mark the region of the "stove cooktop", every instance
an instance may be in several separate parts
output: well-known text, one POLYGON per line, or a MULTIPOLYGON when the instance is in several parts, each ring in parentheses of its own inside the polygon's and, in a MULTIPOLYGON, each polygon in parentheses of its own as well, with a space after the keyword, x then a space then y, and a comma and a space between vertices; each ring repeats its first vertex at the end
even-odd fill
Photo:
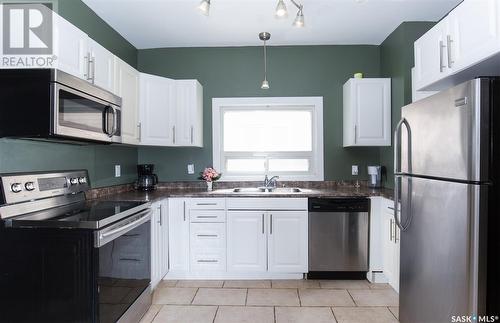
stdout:
POLYGON ((119 220, 139 212, 148 208, 149 204, 144 202, 124 201, 102 201, 98 202, 84 201, 60 207, 53 208, 12 218, 6 221, 9 227, 45 227, 68 228, 100 229, 119 220))

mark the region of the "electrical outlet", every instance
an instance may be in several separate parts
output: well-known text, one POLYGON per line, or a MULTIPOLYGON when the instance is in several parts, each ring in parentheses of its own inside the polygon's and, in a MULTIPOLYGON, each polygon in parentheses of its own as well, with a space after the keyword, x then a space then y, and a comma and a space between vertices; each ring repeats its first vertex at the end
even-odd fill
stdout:
POLYGON ((120 177, 121 175, 121 165, 115 165, 115 177, 120 177))
POLYGON ((358 165, 352 165, 352 174, 353 176, 357 176, 358 174, 358 165))
POLYGON ((187 166, 187 170, 188 174, 192 175, 192 173, 193 175, 195 171, 194 167, 194 164, 188 164, 187 166))

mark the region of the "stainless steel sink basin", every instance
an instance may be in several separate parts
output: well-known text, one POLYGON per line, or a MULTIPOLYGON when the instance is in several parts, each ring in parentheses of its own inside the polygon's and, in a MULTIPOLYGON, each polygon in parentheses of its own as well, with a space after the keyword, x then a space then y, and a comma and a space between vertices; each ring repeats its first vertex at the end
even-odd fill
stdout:
POLYGON ((291 193, 299 193, 303 192, 303 190, 299 188, 272 188, 258 187, 256 188, 234 188, 231 192, 238 193, 246 193, 250 194, 261 193, 280 193, 284 194, 291 193))

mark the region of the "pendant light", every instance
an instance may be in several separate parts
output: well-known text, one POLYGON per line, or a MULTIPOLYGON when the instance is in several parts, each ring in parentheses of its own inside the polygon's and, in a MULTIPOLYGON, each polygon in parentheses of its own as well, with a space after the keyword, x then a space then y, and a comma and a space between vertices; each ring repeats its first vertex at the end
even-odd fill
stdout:
POLYGON ((270 39, 270 35, 271 36, 269 32, 263 32, 259 33, 259 39, 263 41, 264 43, 264 48, 263 46, 264 52, 264 79, 260 88, 266 90, 270 88, 269 83, 267 79, 267 61, 266 42, 270 39))
POLYGON ((302 9, 302 5, 301 5, 296 17, 294 21, 293 26, 300 28, 304 27, 304 17, 302 9))
POLYGON ((206 16, 209 16, 210 6, 210 0, 202 0, 198 6, 197 8, 206 16))

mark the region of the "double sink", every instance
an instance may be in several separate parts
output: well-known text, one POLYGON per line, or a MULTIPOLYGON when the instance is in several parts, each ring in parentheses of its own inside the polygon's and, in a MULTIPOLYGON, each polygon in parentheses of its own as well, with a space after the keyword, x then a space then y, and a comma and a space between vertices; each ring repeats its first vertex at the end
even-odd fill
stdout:
POLYGON ((233 194, 234 193, 246 193, 250 194, 261 193, 279 193, 283 194, 294 193, 303 193, 304 191, 303 189, 299 188, 284 188, 262 187, 255 187, 253 188, 236 188, 232 189, 233 194))

